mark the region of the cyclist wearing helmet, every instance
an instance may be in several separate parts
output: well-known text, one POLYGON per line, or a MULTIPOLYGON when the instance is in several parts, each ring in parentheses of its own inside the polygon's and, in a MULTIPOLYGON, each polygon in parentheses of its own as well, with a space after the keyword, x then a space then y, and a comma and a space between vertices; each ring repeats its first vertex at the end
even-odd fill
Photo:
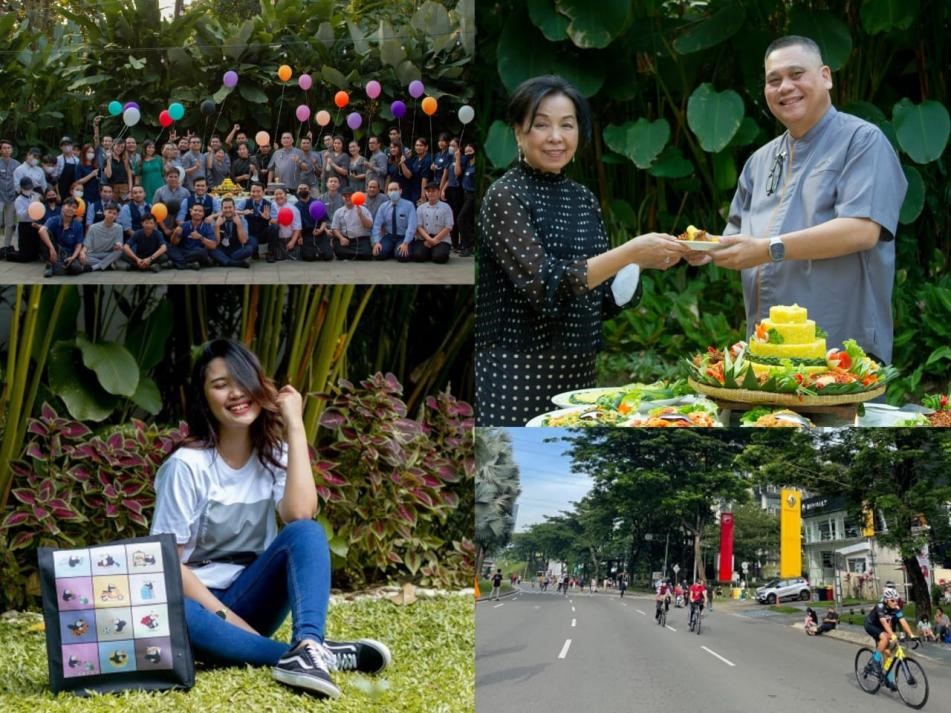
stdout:
POLYGON ((662 580, 657 587, 655 600, 656 604, 655 620, 659 620, 663 606, 665 612, 669 610, 671 599, 672 587, 669 580, 662 580))
POLYGON ((897 590, 888 586, 883 592, 882 599, 868 614, 864 623, 865 630, 876 642, 876 650, 872 660, 873 665, 880 671, 885 650, 890 640, 896 637, 894 630, 894 622, 899 622, 909 638, 915 638, 902 610, 897 590))

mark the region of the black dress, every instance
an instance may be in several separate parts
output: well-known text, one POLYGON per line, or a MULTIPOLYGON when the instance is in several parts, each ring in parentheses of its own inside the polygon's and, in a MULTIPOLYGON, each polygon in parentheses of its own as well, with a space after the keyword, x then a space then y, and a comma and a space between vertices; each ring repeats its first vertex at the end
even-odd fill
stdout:
POLYGON ((602 320, 617 313, 608 280, 592 290, 587 288, 587 259, 607 251, 609 246, 598 203, 590 190, 563 175, 540 172, 522 162, 490 186, 483 199, 478 222, 480 249, 475 331, 477 420, 479 426, 523 425, 534 416, 554 408, 550 398, 557 393, 595 385, 595 358, 602 345, 602 320))

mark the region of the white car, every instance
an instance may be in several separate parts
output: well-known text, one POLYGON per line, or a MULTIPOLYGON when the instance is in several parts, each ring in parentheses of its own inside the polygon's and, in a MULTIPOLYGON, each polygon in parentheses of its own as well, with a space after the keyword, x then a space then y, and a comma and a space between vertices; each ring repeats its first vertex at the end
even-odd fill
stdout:
POLYGON ((784 599, 798 599, 804 601, 808 601, 812 595, 809 583, 805 578, 800 578, 778 579, 771 580, 755 591, 756 598, 760 603, 773 604, 784 599))

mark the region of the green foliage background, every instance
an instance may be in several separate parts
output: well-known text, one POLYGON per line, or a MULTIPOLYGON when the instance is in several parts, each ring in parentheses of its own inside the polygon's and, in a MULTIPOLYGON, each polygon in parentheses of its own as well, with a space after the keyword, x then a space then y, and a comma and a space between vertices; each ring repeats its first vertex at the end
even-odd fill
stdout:
MULTIPOLYGON (((893 306, 895 321, 895 364, 902 374, 887 393, 891 403, 919 399, 923 393, 947 390, 951 379, 951 244, 947 147, 949 125, 946 69, 950 63, 948 35, 951 6, 944 2, 883 0, 784 2, 777 0, 683 2, 608 0, 590 4, 579 0, 501 0, 479 6, 478 82, 482 87, 480 126, 486 137, 485 153, 492 167, 483 183, 501 174, 514 158, 516 144, 503 120, 508 93, 524 79, 542 73, 559 73, 574 82, 591 101, 595 117, 593 140, 568 171, 599 195, 613 244, 648 231, 680 233, 690 224, 720 230, 743 163, 755 149, 782 131, 763 98, 763 54, 770 41, 787 33, 814 37, 833 71, 833 104, 877 124, 896 147, 910 184, 897 235, 897 272, 893 306)), ((710 345, 725 345, 745 336, 743 305, 738 273, 721 269, 686 267, 646 274, 643 302, 606 324, 606 348, 600 361, 602 383, 652 379, 676 373, 681 357, 710 345)))

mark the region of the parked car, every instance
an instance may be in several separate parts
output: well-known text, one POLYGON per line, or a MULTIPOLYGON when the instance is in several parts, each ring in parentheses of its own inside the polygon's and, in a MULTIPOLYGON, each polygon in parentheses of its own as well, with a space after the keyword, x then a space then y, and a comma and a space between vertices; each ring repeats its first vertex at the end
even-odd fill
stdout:
POLYGON ((760 603, 773 604, 785 599, 798 599, 804 601, 808 601, 812 595, 809 583, 805 578, 800 578, 776 579, 771 580, 755 591, 756 598, 760 603))

